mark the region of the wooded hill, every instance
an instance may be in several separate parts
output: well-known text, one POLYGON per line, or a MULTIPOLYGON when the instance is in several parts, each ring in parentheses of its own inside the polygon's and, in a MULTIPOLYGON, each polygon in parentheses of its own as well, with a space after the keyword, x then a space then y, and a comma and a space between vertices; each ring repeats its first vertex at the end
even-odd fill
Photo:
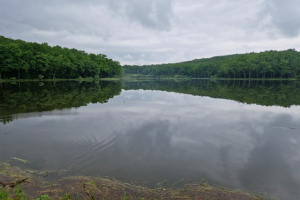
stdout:
POLYGON ((89 77, 96 78, 119 76, 121 72, 121 67, 119 62, 108 59, 106 55, 100 54, 96 55, 91 53, 89 54, 81 50, 64 48, 57 46, 52 47, 45 43, 40 44, 7 38, 0 36, 0 78, 9 79, 9 78, 16 79, 32 79, 45 78, 52 79, 59 78, 63 79, 78 78, 80 77, 85 78, 89 77))
POLYGON ((128 74, 149 75, 157 77, 172 77, 181 76, 195 78, 209 78, 213 77, 228 78, 260 78, 264 79, 269 78, 300 78, 300 53, 294 49, 290 49, 283 51, 268 51, 257 53, 238 54, 225 56, 218 56, 210 58, 196 59, 191 61, 169 64, 134 66, 125 65, 121 68, 119 62, 108 59, 104 54, 89 54, 84 51, 56 46, 52 47, 45 43, 40 44, 7 38, 0 36, 0 79, 35 79, 42 78, 53 79, 57 78, 64 79, 77 78, 81 77, 84 78, 91 77, 95 79, 99 78, 120 76, 122 69, 124 74, 128 74))
POLYGON ((298 52, 294 49, 289 49, 284 51, 268 51, 257 53, 238 54, 225 56, 218 56, 210 58, 196 59, 191 61, 169 64, 148 65, 140 66, 134 66, 126 65, 122 67, 124 74, 131 74, 150 75, 158 77, 161 76, 182 76, 194 78, 209 78, 213 77, 228 78, 260 78, 264 79, 269 78, 300 78, 300 52, 298 52))

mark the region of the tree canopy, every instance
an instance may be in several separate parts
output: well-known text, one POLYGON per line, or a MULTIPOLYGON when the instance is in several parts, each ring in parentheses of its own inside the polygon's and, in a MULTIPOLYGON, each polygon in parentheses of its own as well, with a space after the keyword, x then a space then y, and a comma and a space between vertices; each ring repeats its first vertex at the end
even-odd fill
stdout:
POLYGON ((268 51, 257 53, 238 54, 225 56, 218 56, 210 58, 196 59, 191 61, 169 64, 147 65, 142 66, 126 65, 122 67, 125 74, 133 74, 150 75, 158 77, 161 76, 174 76, 179 75, 194 78, 209 78, 213 77, 230 78, 264 78, 262 79, 271 78, 300 78, 300 52, 298 52, 294 49, 289 49, 284 51, 268 51))
POLYGON ((0 36, 0 78, 10 78, 14 77, 20 79, 38 79, 40 74, 45 78, 52 79, 59 78, 66 79, 82 77, 88 77, 99 78, 118 76, 121 74, 121 67, 119 62, 107 58, 106 55, 100 54, 87 53, 83 51, 75 49, 64 48, 57 46, 52 47, 45 43, 40 44, 7 38, 0 36))

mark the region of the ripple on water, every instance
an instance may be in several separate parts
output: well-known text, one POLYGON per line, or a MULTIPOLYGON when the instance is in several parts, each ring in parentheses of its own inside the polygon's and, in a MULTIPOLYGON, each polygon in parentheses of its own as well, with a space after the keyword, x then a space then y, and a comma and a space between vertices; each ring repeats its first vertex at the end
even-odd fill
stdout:
POLYGON ((99 113, 93 115, 86 118, 86 126, 81 127, 73 131, 81 132, 81 134, 77 134, 66 137, 61 143, 64 149, 62 154, 66 157, 70 157, 71 158, 66 158, 66 162, 69 162, 69 165, 75 166, 79 169, 85 168, 86 169, 91 167, 90 164, 95 163, 99 163, 97 156, 108 148, 114 145, 118 140, 122 134, 127 128, 131 126, 130 118, 127 116, 135 113, 127 111, 119 112, 114 112, 105 110, 107 111, 99 113))

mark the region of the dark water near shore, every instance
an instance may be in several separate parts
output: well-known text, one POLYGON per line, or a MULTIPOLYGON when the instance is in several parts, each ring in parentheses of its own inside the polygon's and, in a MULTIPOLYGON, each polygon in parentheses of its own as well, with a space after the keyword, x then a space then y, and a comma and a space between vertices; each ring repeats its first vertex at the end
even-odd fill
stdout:
POLYGON ((300 84, 296 82, 214 82, 198 81, 160 81, 87 83, 65 82, 39 84, 34 82, 17 84, 1 83, 0 92, 0 160, 38 170, 61 170, 51 174, 45 178, 73 175, 95 175, 113 177, 122 181, 151 186, 166 182, 167 186, 179 186, 190 181, 198 182, 203 180, 226 187, 243 189, 248 191, 261 192, 284 199, 300 199, 300 105, 300 84), (31 162, 25 164, 13 158, 21 158, 31 162))

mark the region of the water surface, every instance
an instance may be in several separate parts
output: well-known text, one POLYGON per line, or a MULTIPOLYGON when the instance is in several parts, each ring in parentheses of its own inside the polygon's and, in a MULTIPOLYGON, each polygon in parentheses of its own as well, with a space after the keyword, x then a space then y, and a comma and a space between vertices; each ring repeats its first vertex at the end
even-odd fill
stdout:
POLYGON ((179 186, 190 181, 198 182, 204 179, 212 183, 231 188, 238 188, 249 191, 262 192, 285 199, 300 199, 299 191, 300 183, 300 135, 299 131, 300 111, 299 100, 291 98, 299 94, 294 83, 254 83, 249 85, 241 83, 215 83, 206 81, 182 82, 106 82, 98 84, 90 83, 46 84, 41 87, 23 84, 21 88, 17 85, 3 85, 1 91, 2 105, 0 129, 0 160, 40 170, 61 170, 56 176, 77 175, 96 175, 113 177, 122 181, 143 184, 153 187, 163 182, 170 186, 179 186), (26 164, 14 159, 15 157, 31 161, 26 164), (9 101, 5 94, 15 97, 18 101, 9 101), (240 91, 243 96, 232 91, 240 91), (269 99, 264 97, 270 92, 269 99), (290 90, 296 92, 291 95, 290 90), (277 91, 277 95, 271 92, 277 91))

